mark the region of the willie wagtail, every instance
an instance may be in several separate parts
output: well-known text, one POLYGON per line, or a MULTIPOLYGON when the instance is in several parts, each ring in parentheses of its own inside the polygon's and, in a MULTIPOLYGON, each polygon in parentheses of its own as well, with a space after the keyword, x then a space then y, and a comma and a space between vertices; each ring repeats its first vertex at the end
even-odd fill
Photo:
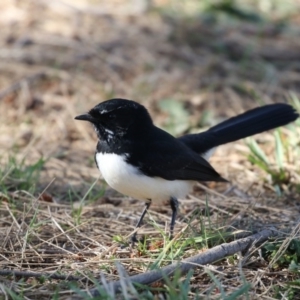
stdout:
MULTIPOLYGON (((146 202, 145 208, 136 227, 140 227, 147 210, 153 202, 160 203, 169 200, 172 211, 172 217, 170 225, 170 234, 172 238, 178 206, 177 199, 185 197, 195 182, 200 181, 220 181, 227 182, 214 169, 207 160, 215 147, 230 142, 287 124, 297 119, 299 115, 292 106, 283 103, 267 105, 253 109, 220 123, 204 132, 196 134, 189 134, 176 138, 154 125, 150 115, 144 106, 134 101, 123 99, 111 99, 98 104, 87 113, 75 117, 74 119, 88 121, 92 123, 99 139, 95 155, 95 161, 106 182, 114 189, 124 194, 146 202)), ((136 234, 133 234, 132 241, 136 241, 136 234)))

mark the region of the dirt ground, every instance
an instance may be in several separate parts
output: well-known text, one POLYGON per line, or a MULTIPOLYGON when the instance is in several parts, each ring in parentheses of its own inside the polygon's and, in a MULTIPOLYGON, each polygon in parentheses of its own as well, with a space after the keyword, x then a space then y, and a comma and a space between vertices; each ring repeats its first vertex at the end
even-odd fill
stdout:
MULTIPOLYGON (((9 0, 0 2, 0 109, 1 113, 0 128, 1 205, 0 216, 0 255, 1 269, 47 272, 60 271, 69 274, 86 274, 87 269, 96 276, 101 261, 106 265, 111 257, 129 259, 133 254, 114 249, 113 237, 131 235, 144 204, 126 197, 109 188, 101 178, 93 160, 97 136, 88 124, 74 120, 75 116, 85 112, 101 101, 116 97, 131 99, 147 106, 157 126, 167 128, 170 123, 172 105, 164 111, 162 103, 181 103, 178 116, 188 114, 188 122, 181 128, 168 127, 178 135, 201 130, 253 107, 276 102, 289 102, 300 97, 300 21, 298 13, 290 14, 287 20, 279 14, 259 14, 243 18, 216 10, 210 14, 206 10, 193 15, 193 0, 191 6, 169 1, 45 1, 31 0, 18 1, 9 0), (15 160, 17 165, 32 166, 41 158, 45 161, 38 176, 27 190, 21 188, 16 178, 10 176, 11 162, 15 160), (70 256, 76 250, 94 254, 70 256)), ((213 227, 255 231, 271 224, 288 236, 293 232, 297 237, 300 199, 299 125, 292 137, 298 137, 290 148, 284 166, 289 173, 289 180, 280 186, 282 192, 280 196, 269 174, 248 161, 249 147, 242 141, 220 147, 212 158, 211 163, 230 183, 197 185, 193 192, 181 205, 177 227, 178 231, 186 226, 186 219, 195 213, 195 209, 204 210, 208 199, 213 227)), ((170 220, 170 207, 153 207, 151 211, 152 222, 157 222, 157 228, 150 221, 138 232, 142 235, 158 236, 160 227, 163 231, 170 220)), ((245 267, 245 277, 253 284, 252 295, 275 295, 265 287, 290 276, 286 270, 280 270, 277 279, 271 275, 264 278, 265 286, 254 284, 257 268, 245 267)), ((274 134, 269 132, 255 137, 272 163, 276 164, 274 134)), ((38 294, 25 293, 28 299, 43 299, 51 297, 36 283, 38 294)), ((124 263, 129 274, 142 273, 142 266, 131 265, 129 261, 124 263)), ((16 291, 21 289, 19 281, 5 278, 2 282, 16 291)), ((286 128, 281 131, 288 144, 291 130, 286 128)), ((209 287, 210 282, 207 278, 199 288, 209 287)), ((108 278, 116 278, 114 271, 107 271, 108 278)), ((194 219, 194 226, 199 229, 199 221, 194 219)), ((227 285, 233 285, 233 274, 227 285)), ((151 259, 146 255, 140 259, 151 259)), ((190 256, 187 251, 182 257, 190 256)))

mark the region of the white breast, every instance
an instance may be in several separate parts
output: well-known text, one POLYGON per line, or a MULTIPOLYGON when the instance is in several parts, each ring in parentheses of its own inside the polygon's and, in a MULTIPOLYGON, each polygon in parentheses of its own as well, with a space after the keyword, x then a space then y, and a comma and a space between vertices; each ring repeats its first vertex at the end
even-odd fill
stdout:
POLYGON ((111 153, 96 153, 96 160, 101 173, 108 184, 113 188, 119 192, 139 200, 146 200, 150 199, 154 202, 165 201, 170 199, 170 197, 182 198, 186 196, 194 183, 193 181, 175 180, 171 181, 158 177, 149 177, 143 174, 136 168, 126 162, 126 155, 119 155, 111 153))

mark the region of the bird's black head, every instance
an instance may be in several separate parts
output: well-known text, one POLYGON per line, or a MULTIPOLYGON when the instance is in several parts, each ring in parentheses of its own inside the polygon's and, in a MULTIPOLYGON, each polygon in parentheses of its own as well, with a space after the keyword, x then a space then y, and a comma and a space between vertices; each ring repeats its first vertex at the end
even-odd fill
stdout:
POLYGON ((75 119, 87 121, 91 122, 94 126, 98 136, 101 139, 109 140, 113 137, 122 137, 128 134, 136 134, 141 133, 148 126, 152 126, 152 120, 148 112, 145 107, 133 101, 124 99, 112 99, 103 102, 97 105, 93 108, 87 113, 82 115, 76 116, 75 119))

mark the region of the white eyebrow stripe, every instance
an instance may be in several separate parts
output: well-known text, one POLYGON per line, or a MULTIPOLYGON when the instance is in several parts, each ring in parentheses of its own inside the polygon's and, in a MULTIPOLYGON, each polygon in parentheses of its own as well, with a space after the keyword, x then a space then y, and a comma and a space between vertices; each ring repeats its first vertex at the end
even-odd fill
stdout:
POLYGON ((114 132, 106 128, 104 128, 105 131, 111 135, 115 134, 114 133, 114 132))

